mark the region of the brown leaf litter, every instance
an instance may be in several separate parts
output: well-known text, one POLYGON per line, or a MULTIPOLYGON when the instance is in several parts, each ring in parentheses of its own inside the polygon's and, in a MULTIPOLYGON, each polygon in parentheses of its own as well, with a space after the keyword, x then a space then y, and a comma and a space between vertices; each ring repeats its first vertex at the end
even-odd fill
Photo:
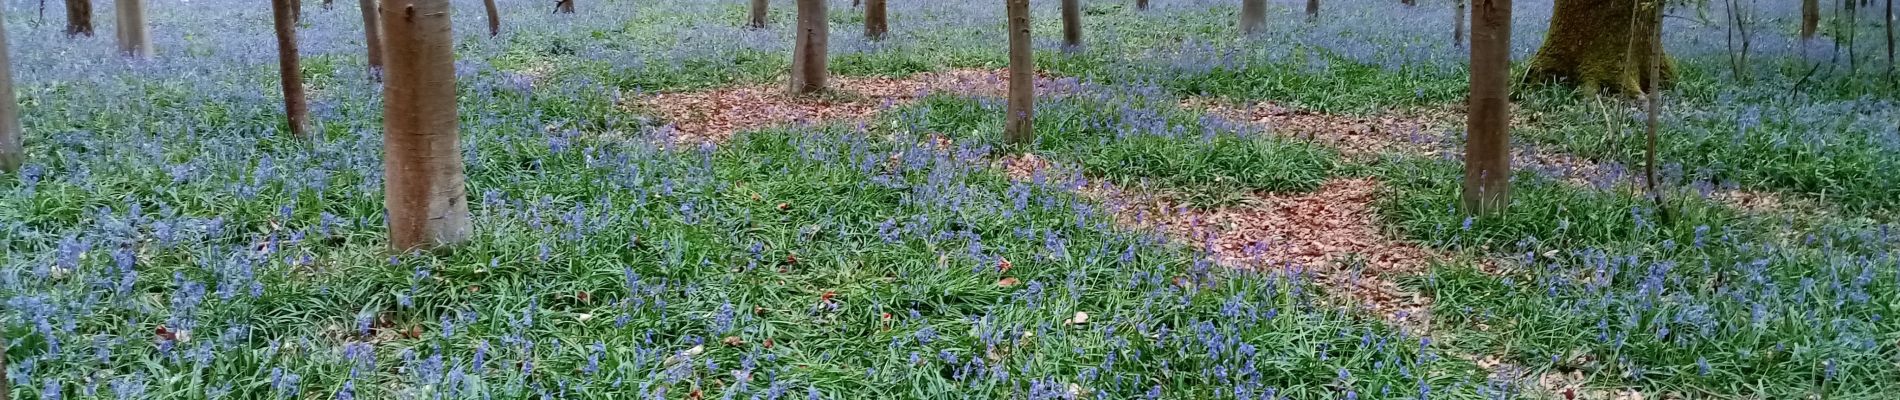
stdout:
MULTIPOLYGON (((835 77, 831 80, 830 93, 806 96, 791 95, 782 85, 749 85, 705 91, 664 93, 629 100, 622 106, 647 111, 672 124, 674 140, 692 143, 706 142, 721 143, 735 132, 786 124, 838 121, 867 121, 884 109, 918 100, 932 93, 942 92, 973 96, 1004 96, 1008 85, 1008 71, 1003 69, 959 69, 946 71, 922 73, 902 78, 878 77, 835 77)), ((1036 81, 1037 91, 1045 93, 1056 92, 1061 82, 1047 76, 1039 76, 1036 81)))

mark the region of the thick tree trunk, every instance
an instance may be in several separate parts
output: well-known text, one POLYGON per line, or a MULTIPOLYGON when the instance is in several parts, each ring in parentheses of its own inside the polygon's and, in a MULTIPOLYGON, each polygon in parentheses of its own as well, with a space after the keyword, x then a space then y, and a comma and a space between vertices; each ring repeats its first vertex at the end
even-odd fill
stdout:
MULTIPOLYGON (((3 24, 0 24, 0 172, 11 173, 17 171, 24 161, 22 128, 19 118, 19 107, 13 87, 7 36, 3 24)), ((4 356, 4 337, 0 337, 0 400, 6 399, 6 387, 4 356)), ((4 7, 0 7, 0 21, 4 21, 4 7)))
POLYGON ((886 0, 869 0, 865 5, 865 34, 868 39, 876 41, 884 39, 888 31, 888 25, 886 11, 886 0))
POLYGON ((768 0, 751 0, 750 15, 750 19, 747 25, 748 28, 759 29, 766 28, 768 4, 768 0))
POLYGON ((1811 39, 1818 30, 1819 14, 1819 7, 1818 0, 1802 0, 1801 13, 1800 38, 1804 41, 1811 39))
POLYGON ((1454 0, 1454 12, 1452 36, 1454 47, 1463 47, 1466 28, 1466 18, 1468 11, 1467 0, 1454 0))
POLYGON ((125 55, 139 58, 148 59, 153 56, 153 47, 149 32, 149 26, 146 21, 145 0, 115 0, 116 20, 116 33, 120 51, 125 55))
POLYGON ((1032 51, 1029 0, 1006 0, 1006 7, 1009 53, 1009 78, 1006 110, 1005 141, 1010 145, 1026 148, 1033 145, 1035 138, 1033 127, 1034 101, 1034 60, 1032 51))
POLYGON ((1147 10, 1149 7, 1149 0, 1136 0, 1136 6, 1137 10, 1147 10))
POLYGON ((385 48, 388 53, 384 102, 385 129, 384 152, 386 205, 391 248, 398 251, 425 250, 464 242, 471 236, 472 230, 466 195, 464 164, 459 140, 453 44, 449 0, 386 0, 386 5, 381 10, 385 48))
POLYGON ((1242 0, 1240 28, 1244 34, 1251 34, 1258 33, 1263 27, 1265 18, 1266 6, 1265 0, 1242 0))
POLYGON ((371 78, 377 80, 381 79, 383 66, 382 53, 382 43, 380 31, 380 23, 378 17, 378 0, 358 0, 364 25, 368 72, 371 78))
POLYGON ((91 19, 91 0, 65 0, 67 11, 67 24, 66 33, 70 36, 83 35, 89 37, 93 35, 94 31, 91 19))
POLYGON ((1467 136, 1462 203, 1467 214, 1483 216, 1503 213, 1509 203, 1510 164, 1509 99, 1511 0, 1473 0, 1473 29, 1470 50, 1470 91, 1467 114, 1467 136))
POLYGON ((274 27, 278 45, 280 79, 284 101, 284 106, 289 133, 296 137, 306 137, 308 128, 307 104, 300 73, 299 56, 296 41, 296 32, 290 6, 298 0, 272 0, 274 27))
POLYGON ((1320 9, 1320 4, 1319 0, 1307 0, 1305 10, 1307 18, 1309 22, 1315 22, 1318 20, 1320 9))
POLYGON ((1061 0, 1060 4, 1064 43, 1067 47, 1076 47, 1082 45, 1082 37, 1081 14, 1079 0, 1061 0))
MULTIPOLYGON (((1588 95, 1608 91, 1632 96, 1637 95, 1654 86, 1642 72, 1647 67, 1650 51, 1661 44, 1651 37, 1631 34, 1632 25, 1650 25, 1659 18, 1660 8, 1642 10, 1647 17, 1633 20, 1635 7, 1632 1, 1556 0, 1553 15, 1545 42, 1530 62, 1527 80, 1531 82, 1559 81, 1575 85, 1588 95)), ((1674 77, 1673 64, 1665 57, 1661 69, 1661 83, 1666 86, 1674 77)), ((1473 9, 1473 36, 1475 41, 1478 10, 1473 9)))
POLYGON ((498 37, 500 26, 498 7, 495 0, 484 0, 484 7, 487 19, 488 29, 491 37, 498 37))
POLYGON ((791 92, 795 94, 807 94, 819 92, 826 87, 827 73, 828 22, 826 0, 797 0, 797 27, 792 66, 791 92))
POLYGON ((301 22, 301 5, 303 0, 290 0, 289 5, 291 20, 294 23, 301 22))

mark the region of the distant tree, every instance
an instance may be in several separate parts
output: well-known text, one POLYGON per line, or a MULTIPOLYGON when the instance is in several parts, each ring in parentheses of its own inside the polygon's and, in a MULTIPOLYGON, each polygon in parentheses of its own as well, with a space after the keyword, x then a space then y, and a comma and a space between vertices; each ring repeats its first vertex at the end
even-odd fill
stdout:
POLYGON ((767 22, 768 0, 751 0, 750 17, 747 27, 754 29, 761 29, 765 27, 767 22))
POLYGON ((322 5, 324 9, 331 9, 333 6, 333 0, 322 0, 322 5))
POLYGON ((868 39, 873 40, 882 40, 887 36, 888 30, 888 25, 886 11, 886 0, 869 0, 865 5, 865 34, 868 39))
POLYGON ((90 0, 65 0, 67 11, 67 24, 66 33, 70 36, 83 35, 88 37, 92 36, 94 31, 91 20, 91 5, 90 0))
POLYGON ((115 0, 116 18, 115 32, 118 42, 120 51, 126 55, 139 58, 151 58, 153 54, 153 47, 149 32, 149 26, 146 21, 145 0, 115 0))
POLYGON ((278 48, 280 78, 282 89, 286 119, 290 134, 296 137, 306 137, 308 128, 307 102, 301 77, 296 39, 296 32, 291 7, 297 0, 272 0, 273 19, 278 48))
POLYGON ((378 0, 359 0, 359 5, 364 25, 365 40, 367 53, 367 61, 368 73, 372 79, 380 80, 383 67, 382 52, 382 42, 380 32, 380 23, 378 17, 378 0))
MULTIPOLYGON (((1660 84, 1666 85, 1674 76, 1673 66, 1665 56, 1659 82, 1651 82, 1642 72, 1647 66, 1650 57, 1641 57, 1662 44, 1652 37, 1632 34, 1633 29, 1646 30, 1662 11, 1660 7, 1638 10, 1633 0, 1555 0, 1553 13, 1545 42, 1530 62, 1527 74, 1528 82, 1561 81, 1576 85, 1586 93, 1594 94, 1604 90, 1634 96, 1660 84)), ((1473 10, 1473 25, 1474 47, 1476 39, 1477 10, 1473 10)))
POLYGON ((1244 34, 1251 34, 1258 33, 1263 27, 1265 21, 1266 7, 1265 0, 1242 0, 1240 28, 1244 34))
POLYGON ((557 0, 555 13, 574 13, 574 0, 557 0))
POLYGON ((488 28, 491 38, 499 35, 500 24, 499 17, 498 8, 495 0, 484 0, 484 6, 488 24, 488 28))
POLYGON ((1147 10, 1149 7, 1149 0, 1136 0, 1136 8, 1139 10, 1147 10))
POLYGON ((1819 14, 1819 9, 1818 0, 1802 0, 1801 6, 1800 31, 1800 38, 1804 41, 1811 39, 1818 30, 1819 14))
POLYGON ((1454 0, 1454 11, 1452 40, 1455 47, 1463 47, 1466 27, 1466 18, 1468 11, 1466 2, 1469 0, 1454 0))
POLYGON ((827 71, 828 20, 825 0, 797 0, 797 28, 793 53, 791 81, 791 92, 797 94, 808 94, 821 91, 826 87, 827 71))
MULTIPOLYGON (((19 119, 19 106, 14 92, 10 66, 10 57, 4 24, 0 24, 0 172, 11 173, 17 171, 24 161, 22 129, 19 119)), ((4 357, 5 353, 4 337, 0 335, 0 400, 5 400, 7 396, 4 357)), ((0 7, 0 21, 4 21, 4 7, 0 7)))
POLYGON ((1033 127, 1034 101, 1034 60, 1032 51, 1029 0, 1006 0, 1006 6, 1009 52, 1009 78, 1006 110, 1005 139, 1006 143, 1023 148, 1033 145, 1035 138, 1033 127))
POLYGON ((1315 22, 1318 20, 1320 9, 1320 0, 1307 0, 1305 10, 1307 18, 1309 22, 1315 22))
POLYGON ((1082 45, 1082 37, 1081 14, 1079 0, 1061 0, 1060 4, 1064 42, 1065 46, 1073 47, 1082 45))
MULTIPOLYGON (((1662 210, 1663 200, 1662 193, 1658 188, 1658 179, 1656 175, 1660 110, 1662 90, 1651 90, 1645 95, 1646 105, 1646 135, 1645 170, 1646 192, 1656 203, 1658 210, 1662 210)), ((1648 53, 1639 55, 1648 59, 1644 72, 1648 81, 1654 82, 1661 79, 1662 50, 1660 46, 1652 46, 1648 53)), ((1662 12, 1650 14, 1638 14, 1654 16, 1654 20, 1632 29, 1632 34, 1638 34, 1657 42, 1661 41, 1662 12)), ((1648 0, 1640 7, 1659 9, 1663 7, 1662 0, 1648 0)))
POLYGON ((1401 3, 1408 6, 1416 6, 1416 0, 1401 0, 1401 3))
POLYGON ((473 233, 467 202, 466 175, 458 131, 457 96, 449 0, 384 0, 388 2, 380 11, 386 51, 393 56, 387 60, 384 90, 384 149, 385 203, 391 249, 399 251, 426 250, 466 242, 473 233))
POLYGON ((1473 28, 1470 51, 1470 91, 1467 108, 1467 137, 1462 195, 1462 204, 1467 214, 1483 216, 1502 213, 1509 204, 1510 175, 1509 92, 1511 0, 1473 0, 1473 28))

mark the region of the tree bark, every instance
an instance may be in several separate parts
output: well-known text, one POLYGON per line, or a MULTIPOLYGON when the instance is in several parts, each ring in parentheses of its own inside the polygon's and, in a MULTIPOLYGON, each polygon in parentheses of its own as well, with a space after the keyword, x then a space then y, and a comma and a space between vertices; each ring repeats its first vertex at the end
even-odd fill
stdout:
POLYGON ((868 0, 865 5, 865 34, 867 38, 874 41, 883 39, 887 36, 888 30, 888 25, 886 11, 886 0, 868 0))
POLYGON ((1894 13, 1893 12, 1893 0, 1886 0, 1883 16, 1883 20, 1886 37, 1886 74, 1891 79, 1895 66, 1895 32, 1893 26, 1894 13))
POLYGON ((291 19, 293 23, 301 22, 301 5, 303 0, 290 0, 289 4, 291 19))
POLYGON ((466 179, 458 130, 457 97, 449 0, 384 0, 391 2, 380 10, 386 50, 389 56, 384 89, 385 121, 384 150, 386 206, 391 249, 398 251, 429 250, 466 241, 473 234, 466 196, 466 179))
POLYGON ((1136 0, 1136 6, 1137 10, 1147 10, 1149 7, 1149 0, 1136 0))
POLYGON ((1060 4, 1064 43, 1067 47, 1074 47, 1081 46, 1082 40, 1081 11, 1080 12, 1079 0, 1061 0, 1060 4))
MULTIPOLYGON (((10 64, 10 53, 7 36, 3 24, 0 24, 0 172, 11 173, 17 171, 24 161, 22 126, 19 120, 19 106, 13 87, 10 64)), ((0 400, 6 399, 6 385, 4 361, 4 337, 0 337, 0 400)), ((4 10, 0 10, 0 21, 4 21, 4 10)))
MULTIPOLYGON (((1656 174, 1659 128, 1660 101, 1663 90, 1651 90, 1646 95, 1646 150, 1645 171, 1646 189, 1650 197, 1657 203, 1658 211, 1662 211, 1662 194, 1659 188, 1656 174)), ((1649 61, 1644 72, 1650 81, 1657 81, 1661 79, 1662 52, 1659 46, 1650 48, 1648 53, 1644 55, 1649 61)), ((1654 13, 1654 20, 1650 21, 1639 33, 1656 41, 1661 41, 1662 13, 1654 13)), ((1660 10, 1663 6, 1662 0, 1649 0, 1643 6, 1660 10)))
POLYGON ((10 399, 10 383, 6 371, 7 364, 6 360, 7 348, 7 344, 4 335, 0 335, 0 400, 6 400, 10 399))
POLYGON ((484 0, 484 7, 487 19, 488 29, 491 37, 498 37, 500 26, 498 7, 495 0, 484 0))
POLYGON ((1309 22, 1315 22, 1319 19, 1320 5, 1319 0, 1306 0, 1305 12, 1309 22))
POLYGON ((828 27, 826 0, 797 0, 797 27, 792 66, 791 92, 795 94, 811 94, 825 89, 827 77, 827 63, 828 27))
POLYGON ((1026 148, 1034 144, 1035 136, 1033 129, 1034 99, 1034 60, 1032 51, 1029 0, 1006 0, 1009 54, 1009 78, 1006 110, 1005 139, 1007 144, 1021 148, 1026 148))
POLYGON ((1509 100, 1511 1, 1507 0, 1473 0, 1473 29, 1470 50, 1470 93, 1468 101, 1467 123, 1468 135, 1466 146, 1462 204, 1467 214, 1481 216, 1501 214, 1509 204, 1510 163, 1509 100))
POLYGON ((1468 8, 1466 2, 1469 0, 1454 0, 1454 11, 1452 39, 1454 47, 1463 47, 1466 28, 1466 17, 1468 12, 1468 8))
POLYGON ((375 80, 380 80, 383 68, 382 51, 382 43, 380 31, 380 23, 378 17, 378 0, 358 0, 364 25, 368 72, 370 77, 375 80))
POLYGON ((91 5, 90 0, 65 0, 67 11, 67 24, 66 33, 70 36, 83 35, 89 37, 93 35, 94 29, 91 20, 91 5))
POLYGON ((149 26, 146 21, 145 0, 115 0, 114 3, 117 14, 116 23, 116 33, 120 51, 125 55, 149 60, 153 55, 153 47, 149 32, 149 26))
POLYGON ((308 128, 307 104, 301 77, 296 37, 295 23, 291 14, 291 4, 298 0, 272 0, 273 19, 278 48, 280 77, 286 118, 290 135, 297 137, 306 137, 308 128))
MULTIPOLYGON (((1562 82, 1575 85, 1587 94, 1611 91, 1634 97, 1655 86, 1642 72, 1646 69, 1651 49, 1662 44, 1649 36, 1632 35, 1631 29, 1649 29, 1640 25, 1654 24, 1661 12, 1660 8, 1642 10, 1649 15, 1636 19, 1633 1, 1557 0, 1545 42, 1530 62, 1527 78, 1531 82, 1562 82)), ((1666 86, 1674 77, 1674 65, 1665 57, 1661 66, 1661 84, 1666 86)), ((1473 40, 1475 45, 1476 27, 1478 10, 1473 10, 1473 40)))
POLYGON ((557 0, 556 5, 556 13, 574 13, 574 0, 557 0))
POLYGON ((748 28, 757 29, 761 29, 766 27, 767 20, 768 0, 751 0, 750 19, 747 25, 748 28))
POLYGON ((1818 29, 1819 15, 1819 9, 1818 0, 1802 0, 1801 9, 1801 13, 1800 38, 1804 41, 1812 39, 1818 29))
POLYGON ((1242 0, 1240 28, 1244 34, 1251 34, 1258 33, 1264 24, 1266 5, 1265 0, 1242 0))
POLYGON ((1416 0, 1401 0, 1401 3, 1408 6, 1416 6, 1416 0))

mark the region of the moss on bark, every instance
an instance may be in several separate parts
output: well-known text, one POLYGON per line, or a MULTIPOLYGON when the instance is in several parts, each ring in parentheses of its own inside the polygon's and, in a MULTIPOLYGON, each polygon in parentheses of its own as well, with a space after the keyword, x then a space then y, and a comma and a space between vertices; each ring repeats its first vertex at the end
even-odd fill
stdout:
MULTIPOLYGON (((1659 44, 1648 30, 1657 28, 1661 8, 1646 5, 1639 10, 1646 15, 1638 15, 1637 1, 1652 2, 1648 0, 1556 0, 1552 21, 1545 42, 1530 62, 1526 79, 1532 83, 1555 82, 1574 85, 1587 94, 1610 92, 1626 95, 1637 95, 1654 86, 1643 73, 1649 65, 1647 54, 1659 44)), ((1665 56, 1662 67, 1662 85, 1666 87, 1675 75, 1673 62, 1665 56)))

